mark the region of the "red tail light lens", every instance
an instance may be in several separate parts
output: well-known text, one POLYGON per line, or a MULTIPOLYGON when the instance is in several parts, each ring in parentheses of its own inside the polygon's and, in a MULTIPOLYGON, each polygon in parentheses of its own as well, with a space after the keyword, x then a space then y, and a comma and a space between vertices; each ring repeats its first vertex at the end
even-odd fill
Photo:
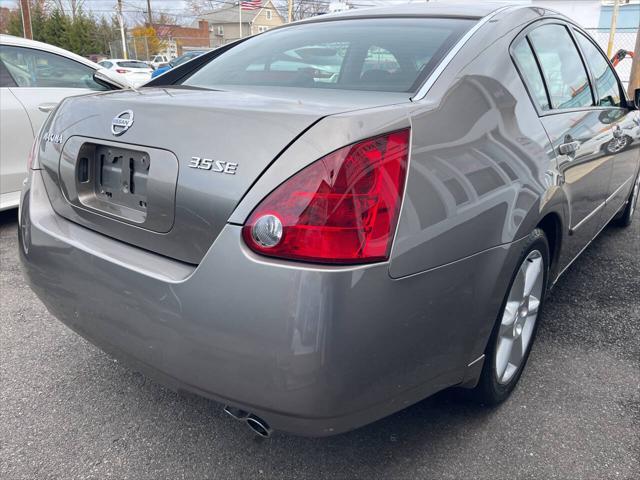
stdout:
POLYGON ((124 74, 130 71, 126 69, 116 69, 116 72, 120 74, 124 74))
POLYGON ((248 246, 257 253, 278 258, 333 264, 354 264, 386 260, 389 255, 399 213, 405 183, 408 160, 410 129, 405 129, 365 140, 338 150, 313 163, 289 179, 265 198, 252 213, 243 228, 243 237, 248 246))

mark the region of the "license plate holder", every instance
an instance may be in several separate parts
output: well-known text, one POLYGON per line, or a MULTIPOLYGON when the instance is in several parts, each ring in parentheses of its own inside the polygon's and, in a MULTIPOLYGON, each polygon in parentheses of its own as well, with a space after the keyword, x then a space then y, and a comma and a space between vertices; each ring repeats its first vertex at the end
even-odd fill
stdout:
MULTIPOLYGON (((147 212, 147 179, 151 161, 147 152, 99 145, 95 149, 95 158, 97 170, 97 175, 95 181, 95 192, 104 201, 127 207, 140 212, 147 212)), ((82 168, 79 169, 80 181, 82 174, 82 168)))
POLYGON ((66 143, 59 163, 61 187, 65 197, 82 217, 94 222, 105 223, 114 219, 160 233, 166 233, 172 228, 175 212, 175 192, 178 173, 178 162, 174 154, 170 151, 141 146, 136 146, 103 140, 99 141, 81 137, 71 137, 66 143))

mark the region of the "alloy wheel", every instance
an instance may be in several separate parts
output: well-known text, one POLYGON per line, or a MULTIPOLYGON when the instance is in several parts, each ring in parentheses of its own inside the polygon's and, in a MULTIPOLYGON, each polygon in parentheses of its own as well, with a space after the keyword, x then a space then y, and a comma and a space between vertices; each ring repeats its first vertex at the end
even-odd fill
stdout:
POLYGON ((525 357, 532 338, 542 296, 544 281, 544 260, 540 250, 532 250, 521 265, 509 293, 498 333, 497 344, 495 351, 495 371, 497 379, 500 384, 506 384, 511 380, 520 367, 525 357))

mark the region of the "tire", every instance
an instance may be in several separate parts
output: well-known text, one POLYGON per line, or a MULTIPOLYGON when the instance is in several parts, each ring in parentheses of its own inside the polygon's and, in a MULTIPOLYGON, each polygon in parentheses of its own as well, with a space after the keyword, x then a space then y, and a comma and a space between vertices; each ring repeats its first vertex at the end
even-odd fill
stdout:
POLYGON ((631 137, 625 135, 620 138, 615 138, 610 141, 604 145, 604 151, 609 154, 615 154, 620 152, 627 148, 631 143, 633 141, 631 137))
POLYGON ((485 351, 485 360, 478 384, 471 393, 477 402, 487 405, 497 405, 507 399, 517 384, 528 359, 536 333, 547 290, 549 267, 549 246, 545 233, 540 229, 535 229, 528 237, 504 298, 502 307, 485 351), (511 361, 519 356, 519 364, 511 361), (532 277, 539 266, 538 276, 532 277), (525 289, 529 289, 530 296, 526 295, 525 289), (513 339, 509 350, 509 338, 513 339), (522 353, 518 356, 518 344, 522 353), (530 313, 535 307, 535 314, 530 313), (508 360, 505 364, 505 355, 508 360))
POLYGON ((619 227, 626 228, 632 224, 634 214, 638 203, 638 199, 640 196, 640 173, 639 173, 634 184, 634 186, 627 201, 618 216, 614 217, 613 223, 619 227))

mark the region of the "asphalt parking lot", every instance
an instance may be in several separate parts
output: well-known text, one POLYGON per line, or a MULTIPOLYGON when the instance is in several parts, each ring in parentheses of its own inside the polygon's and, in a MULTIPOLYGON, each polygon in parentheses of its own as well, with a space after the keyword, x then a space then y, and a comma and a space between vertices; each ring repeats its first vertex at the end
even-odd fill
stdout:
POLYGON ((201 398, 177 394, 124 367, 56 321, 25 285, 18 262, 16 211, 0 213, 0 478, 8 480, 27 479, 154 479, 317 478, 452 479, 640 479, 640 217, 630 229, 607 228, 568 271, 552 293, 527 369, 509 402, 494 410, 467 404, 454 392, 445 392, 362 429, 344 435, 322 439, 306 439, 277 434, 269 440, 258 439, 243 425, 228 418, 217 404, 201 398))

